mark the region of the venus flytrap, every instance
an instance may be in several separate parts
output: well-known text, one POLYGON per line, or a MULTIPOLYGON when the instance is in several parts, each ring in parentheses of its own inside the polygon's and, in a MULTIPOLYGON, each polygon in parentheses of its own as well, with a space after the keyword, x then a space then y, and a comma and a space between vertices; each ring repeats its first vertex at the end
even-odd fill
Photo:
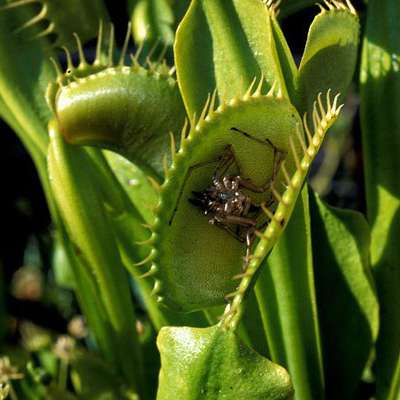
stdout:
MULTIPOLYGON (((252 84, 245 96, 234 99, 215 108, 215 96, 206 105, 202 114, 190 132, 182 131, 181 149, 173 156, 173 162, 163 185, 152 237, 153 250, 145 261, 150 267, 149 273, 154 275, 159 288, 158 297, 175 308, 183 310, 194 310, 224 303, 224 297, 233 290, 235 283, 231 278, 241 272, 245 247, 235 238, 223 229, 210 225, 207 218, 198 209, 188 202, 193 193, 206 189, 216 167, 216 161, 223 153, 227 146, 231 146, 241 170, 241 176, 259 186, 273 178, 275 152, 268 146, 267 140, 284 153, 289 152, 290 146, 283 133, 291 132, 294 136, 297 125, 302 122, 290 104, 281 97, 275 97, 273 88, 265 97, 261 95, 263 79, 256 88, 252 84), (253 138, 247 137, 240 133, 232 131, 232 127, 242 130, 253 138), (185 270, 180 273, 181 265, 185 265, 185 270), (263 170, 258 169, 258 165, 263 165, 263 170)), ((256 195, 256 202, 264 202, 270 199, 271 193, 269 189, 263 193, 256 195)), ((294 168, 294 160, 290 158, 287 161, 289 168, 294 168)), ((237 174, 238 166, 229 169, 230 174, 237 174)))
POLYGON ((57 81, 49 87, 47 98, 55 114, 61 129, 68 142, 81 145, 95 145, 111 149, 122 154, 129 159, 138 164, 152 177, 159 180, 163 174, 163 160, 160 154, 167 154, 170 140, 167 132, 176 132, 185 120, 179 92, 171 70, 165 64, 151 63, 147 69, 138 64, 139 52, 131 56, 132 66, 124 65, 130 32, 129 28, 118 62, 114 63, 115 50, 114 48, 113 27, 110 28, 109 48, 106 60, 102 61, 103 37, 103 29, 101 24, 98 37, 96 57, 91 65, 86 61, 79 38, 77 37, 80 59, 77 68, 72 64, 71 57, 67 49, 68 66, 64 73, 57 68, 57 81), (141 95, 145 92, 146 96, 141 95))

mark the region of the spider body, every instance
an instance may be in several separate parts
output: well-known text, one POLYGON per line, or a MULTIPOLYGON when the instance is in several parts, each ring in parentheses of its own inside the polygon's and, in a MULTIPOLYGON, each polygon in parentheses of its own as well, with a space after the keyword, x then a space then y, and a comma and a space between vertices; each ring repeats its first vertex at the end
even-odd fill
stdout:
POLYGON ((234 225, 238 228, 242 227, 249 228, 257 225, 256 219, 250 217, 258 207, 253 202, 249 195, 244 193, 241 183, 243 179, 238 175, 228 175, 220 178, 214 176, 212 180, 212 185, 203 191, 199 192, 192 191, 193 197, 188 200, 193 205, 201 209, 205 216, 209 216, 209 223, 217 225, 225 229, 236 237, 239 241, 244 242, 245 238, 239 229, 233 230, 234 225))

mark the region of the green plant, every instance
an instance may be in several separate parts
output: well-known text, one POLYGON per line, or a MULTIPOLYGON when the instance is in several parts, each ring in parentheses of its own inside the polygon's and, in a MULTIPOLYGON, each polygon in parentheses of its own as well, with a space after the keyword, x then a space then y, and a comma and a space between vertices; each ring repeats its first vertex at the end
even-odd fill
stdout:
POLYGON ((0 0, 0 114, 15 131, 35 162, 54 223, 54 244, 65 260, 54 264, 61 285, 71 288, 90 327, 86 347, 69 337, 59 338, 54 351, 49 351, 50 340, 38 351, 40 364, 21 360, 24 378, 7 363, 0 371, 1 397, 72 399, 290 399, 354 399, 376 366, 374 397, 393 400, 400 395, 400 346, 398 306, 398 251, 394 242, 399 201, 396 181, 398 119, 395 107, 398 96, 400 38, 395 26, 400 9, 395 0, 369 0, 361 70, 361 99, 369 225, 361 213, 330 207, 304 181, 328 131, 339 117, 356 68, 360 30, 358 14, 349 0, 325 0, 312 23, 298 68, 277 19, 309 5, 309 1, 210 0, 174 1, 161 0, 129 1, 132 18, 123 45, 115 46, 113 27, 102 0, 88 0, 60 5, 53 0, 0 0), (88 62, 82 43, 97 36, 95 61, 88 62), (133 33, 137 49, 129 59, 129 39, 133 33), (58 47, 64 47, 65 69, 60 66, 58 47), (378 340, 379 306, 383 310, 378 340), (391 89, 390 103, 381 93, 391 89), (78 62, 74 64, 71 52, 77 50, 78 62), (142 304, 147 316, 138 318, 142 304), (215 212, 210 200, 222 208, 215 212), (175 67, 171 68, 172 44, 175 67))

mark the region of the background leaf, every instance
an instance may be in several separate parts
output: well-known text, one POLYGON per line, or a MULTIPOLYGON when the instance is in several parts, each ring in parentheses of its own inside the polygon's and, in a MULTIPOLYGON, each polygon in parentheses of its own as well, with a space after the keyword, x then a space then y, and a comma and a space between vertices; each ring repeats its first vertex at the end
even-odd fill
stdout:
POLYGON ((310 228, 307 193, 307 189, 303 189, 288 225, 284 233, 268 258, 264 262, 255 290, 262 316, 271 359, 284 366, 288 369, 294 385, 297 399, 305 399, 324 398, 324 387, 323 368, 315 294, 310 228))
POLYGON ((81 262, 89 268, 96 280, 109 322, 110 335, 114 350, 112 362, 119 368, 129 383, 136 388, 141 377, 141 356, 135 326, 135 315, 131 300, 129 287, 120 257, 115 238, 108 227, 109 223, 101 198, 98 187, 93 182, 92 177, 96 176, 87 153, 82 149, 66 144, 58 132, 55 123, 50 130, 51 143, 49 149, 49 174, 54 194, 81 262))
POLYGON ((366 35, 364 40, 361 73, 361 113, 368 219, 371 226, 371 261, 374 269, 381 309, 381 326, 377 349, 376 369, 378 392, 378 399, 392 400, 397 399, 400 393, 400 253, 397 239, 400 235, 400 182, 399 178, 400 164, 399 150, 400 146, 400 115, 398 106, 400 101, 400 34, 398 23, 400 16, 400 3, 396 0, 388 0, 382 1, 370 0, 368 4, 366 35))
POLYGON ((330 88, 334 94, 341 93, 343 97, 346 93, 353 76, 356 64, 359 35, 359 24, 358 17, 349 10, 334 9, 321 11, 315 18, 309 29, 306 45, 299 68, 298 87, 298 108, 301 113, 312 110, 312 105, 320 92, 324 93, 330 88))
POLYGON ((373 282, 369 259, 370 234, 368 225, 362 214, 353 211, 334 208, 327 205, 316 195, 310 191, 310 203, 312 227, 314 265, 317 299, 323 349, 326 389, 329 399, 354 399, 355 392, 360 380, 378 333, 379 321, 379 306, 373 282))
POLYGON ((191 119, 195 113, 199 115, 209 94, 217 88, 220 99, 228 100, 236 96, 244 95, 254 78, 260 77, 262 72, 267 83, 263 89, 267 92, 275 80, 279 83, 284 93, 286 93, 286 87, 279 67, 276 61, 276 51, 272 36, 270 15, 267 7, 261 2, 250 0, 193 0, 189 9, 181 23, 176 34, 175 53, 178 80, 188 115, 191 119))

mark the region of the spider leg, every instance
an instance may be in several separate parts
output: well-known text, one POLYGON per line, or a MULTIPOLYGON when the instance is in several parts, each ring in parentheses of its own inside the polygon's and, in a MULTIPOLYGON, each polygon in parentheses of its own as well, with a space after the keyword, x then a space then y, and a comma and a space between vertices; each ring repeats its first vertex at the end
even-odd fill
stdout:
MULTIPOLYGON (((245 243, 245 238, 244 238, 239 234, 237 230, 236 231, 228 225, 219 222, 215 222, 215 225, 223 229, 229 234, 241 243, 245 243)), ((236 228, 239 228, 239 225, 237 225, 236 228)))
POLYGON ((246 234, 246 254, 243 266, 243 270, 247 270, 246 269, 250 260, 250 255, 251 249, 255 239, 255 233, 254 235, 255 229, 255 227, 249 229, 246 234))
POLYGON ((250 228, 256 225, 256 221, 254 219, 242 216, 228 215, 226 215, 221 221, 221 223, 225 223, 235 225, 237 225, 250 228))
POLYGON ((255 137, 251 135, 246 132, 232 126, 231 130, 237 132, 254 141, 262 144, 272 148, 273 152, 273 167, 272 176, 262 185, 258 185, 254 184, 251 180, 241 178, 240 183, 241 186, 255 193, 263 193, 271 188, 278 174, 281 164, 285 158, 286 154, 286 151, 280 149, 276 146, 267 138, 264 140, 255 137))
POLYGON ((175 207, 169 221, 169 225, 171 225, 175 216, 176 213, 187 182, 191 175, 192 175, 193 171, 197 169, 211 164, 220 161, 220 156, 218 159, 214 160, 206 161, 195 164, 190 167, 186 173, 183 183, 179 192, 175 207))
POLYGON ((241 169, 236 157, 234 150, 232 145, 227 145, 224 150, 224 152, 220 158, 220 162, 216 169, 212 178, 218 180, 225 175, 230 167, 231 167, 234 163, 238 171, 238 175, 240 175, 241 171, 241 169))
POLYGON ((223 229, 240 242, 246 244, 246 254, 244 258, 243 270, 245 270, 250 260, 251 249, 254 243, 255 237, 255 233, 257 224, 256 220, 244 217, 235 216, 231 216, 227 215, 223 220, 213 222, 218 226, 223 229), (239 234, 229 225, 235 225, 236 228, 241 227, 246 227, 247 229, 245 236, 239 234))

